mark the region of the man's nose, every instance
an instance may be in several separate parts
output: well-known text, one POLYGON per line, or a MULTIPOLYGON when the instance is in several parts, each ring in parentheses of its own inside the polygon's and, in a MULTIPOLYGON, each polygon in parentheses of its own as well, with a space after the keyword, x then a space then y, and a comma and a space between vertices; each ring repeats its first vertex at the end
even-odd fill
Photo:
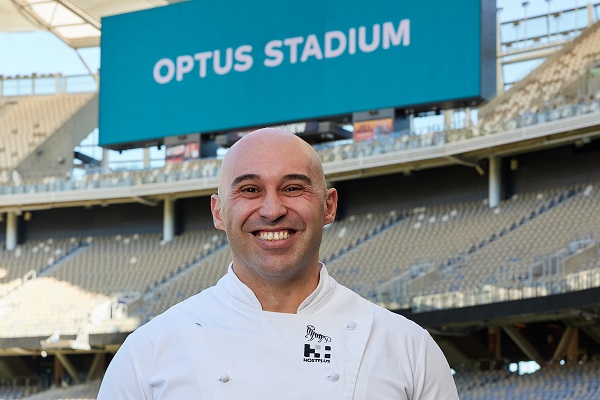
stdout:
POLYGON ((274 221, 285 215, 287 213, 287 209, 282 200, 279 194, 275 192, 266 193, 266 194, 263 198, 263 202, 259 210, 260 216, 265 218, 270 221, 274 221))

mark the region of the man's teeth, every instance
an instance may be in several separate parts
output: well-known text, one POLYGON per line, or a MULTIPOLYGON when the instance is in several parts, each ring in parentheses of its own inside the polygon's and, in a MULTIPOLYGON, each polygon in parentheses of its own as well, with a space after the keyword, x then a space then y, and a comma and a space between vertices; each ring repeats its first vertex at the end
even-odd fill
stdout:
POLYGON ((282 231, 278 232, 262 232, 258 235, 260 239, 271 241, 275 241, 280 240, 287 239, 292 235, 287 231, 282 231))

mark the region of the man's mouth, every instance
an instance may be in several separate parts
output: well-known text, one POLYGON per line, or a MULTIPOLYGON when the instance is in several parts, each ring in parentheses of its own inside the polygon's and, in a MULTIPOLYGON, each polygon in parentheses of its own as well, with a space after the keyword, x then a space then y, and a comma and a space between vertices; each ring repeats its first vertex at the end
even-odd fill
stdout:
POLYGON ((283 231, 274 231, 276 232, 270 231, 256 231, 255 236, 263 240, 271 241, 275 241, 287 239, 294 235, 294 231, 285 230, 281 230, 283 231))

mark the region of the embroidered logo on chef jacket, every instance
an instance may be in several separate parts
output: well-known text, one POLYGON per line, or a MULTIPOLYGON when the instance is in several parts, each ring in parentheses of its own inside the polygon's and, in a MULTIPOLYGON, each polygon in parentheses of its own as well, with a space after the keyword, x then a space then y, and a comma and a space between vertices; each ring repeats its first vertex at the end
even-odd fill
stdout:
POLYGON ((331 337, 317 332, 315 327, 311 325, 307 325, 307 329, 305 338, 312 343, 305 343, 304 348, 304 355, 303 362, 331 363, 331 346, 324 344, 332 341, 331 337))

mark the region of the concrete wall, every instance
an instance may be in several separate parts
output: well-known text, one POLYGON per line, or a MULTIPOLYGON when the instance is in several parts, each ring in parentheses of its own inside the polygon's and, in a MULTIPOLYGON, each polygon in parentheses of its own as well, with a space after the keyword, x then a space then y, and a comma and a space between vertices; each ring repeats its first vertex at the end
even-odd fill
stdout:
POLYGON ((416 207, 473 200, 483 200, 487 198, 487 177, 479 175, 474 168, 462 166, 439 168, 413 172, 410 176, 398 174, 339 182, 333 186, 338 188, 340 199, 340 212, 338 216, 342 218, 348 215, 391 210, 392 209, 399 211, 416 207))

